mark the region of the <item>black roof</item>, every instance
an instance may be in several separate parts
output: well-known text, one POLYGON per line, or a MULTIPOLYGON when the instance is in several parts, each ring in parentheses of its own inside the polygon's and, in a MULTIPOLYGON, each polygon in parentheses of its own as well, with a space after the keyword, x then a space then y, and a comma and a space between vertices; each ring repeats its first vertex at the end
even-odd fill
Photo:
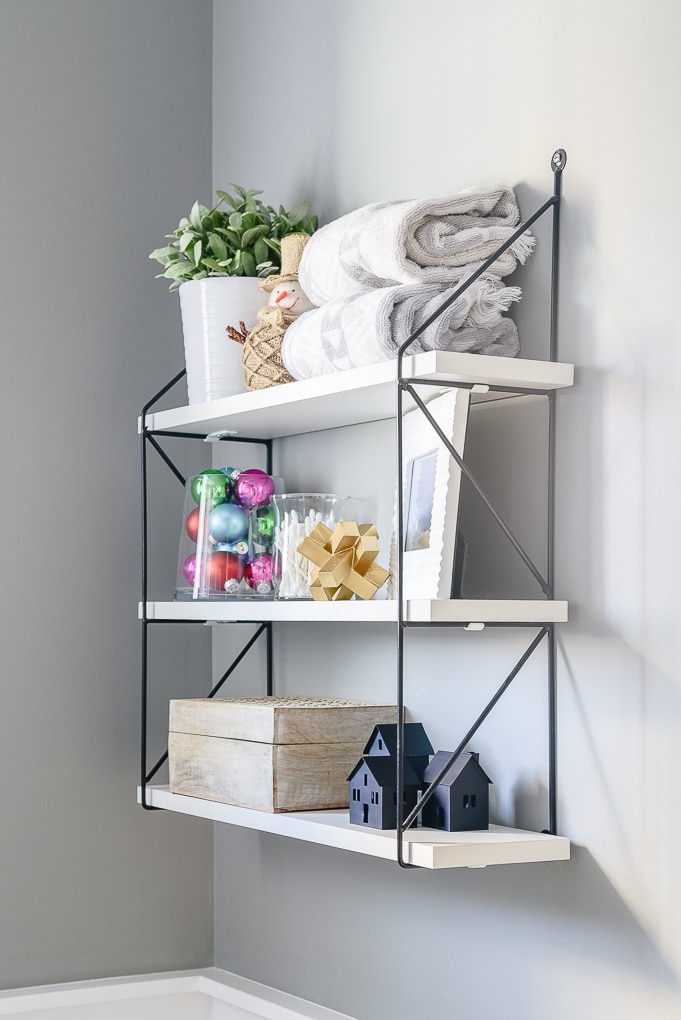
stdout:
MULTIPOLYGON (((349 782, 365 765, 380 787, 397 787, 396 763, 394 759, 388 756, 372 757, 367 756, 360 759, 348 777, 349 782)), ((403 770, 403 786, 413 786, 420 787, 422 783, 407 760, 405 760, 403 770)))
MULTIPOLYGON (((469 763, 473 763, 487 782, 493 783, 479 763, 477 752, 465 751, 460 753, 441 780, 439 785, 450 786, 455 782, 469 763)), ((451 758, 452 752, 448 751, 438 751, 427 766, 424 773, 424 783, 431 783, 445 766, 448 759, 451 758)))
MULTIPOLYGON (((432 754, 434 750, 421 723, 413 722, 404 723, 404 757, 412 757, 432 754)), ((395 756, 397 752, 397 723, 387 723, 375 726, 371 736, 364 749, 363 754, 368 755, 371 747, 379 736, 383 741, 388 752, 391 756, 395 756)))

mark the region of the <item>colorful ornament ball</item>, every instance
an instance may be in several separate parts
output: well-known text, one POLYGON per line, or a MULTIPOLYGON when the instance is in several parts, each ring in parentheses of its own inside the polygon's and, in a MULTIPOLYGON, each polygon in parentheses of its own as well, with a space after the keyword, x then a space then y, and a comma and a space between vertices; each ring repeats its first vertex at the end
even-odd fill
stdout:
MULTIPOLYGON (((226 552, 215 552, 205 559, 204 582, 207 587, 216 590, 223 590, 226 581, 233 579, 240 582, 243 578, 245 571, 244 559, 235 554, 226 552)), ((193 554, 185 559, 183 566, 183 574, 187 582, 193 586, 196 580, 197 566, 197 556, 193 554)))
POLYGON ((251 521, 252 537, 254 542, 263 546, 271 546, 274 536, 275 523, 273 510, 270 505, 263 505, 255 508, 252 514, 251 521))
POLYGON ((270 475, 259 469, 249 469, 240 473, 234 485, 234 494, 241 505, 250 508, 268 503, 274 493, 274 482, 270 475))
POLYGON ((248 585, 254 590, 262 593, 267 592, 272 590, 273 584, 272 580, 274 564, 273 557, 267 554, 263 554, 252 559, 246 563, 245 574, 248 585))
POLYGON ((233 484, 231 480, 223 471, 215 469, 207 469, 196 476, 192 483, 191 488, 193 499, 197 504, 201 504, 202 499, 213 506, 227 502, 233 496, 233 484))
POLYGON ((201 515, 201 510, 197 505, 190 513, 186 522, 186 530, 188 535, 193 542, 197 541, 201 515))
POLYGON ((208 520, 208 527, 211 538, 217 543, 231 543, 246 539, 248 534, 248 514, 242 507, 231 503, 222 503, 211 510, 208 520))

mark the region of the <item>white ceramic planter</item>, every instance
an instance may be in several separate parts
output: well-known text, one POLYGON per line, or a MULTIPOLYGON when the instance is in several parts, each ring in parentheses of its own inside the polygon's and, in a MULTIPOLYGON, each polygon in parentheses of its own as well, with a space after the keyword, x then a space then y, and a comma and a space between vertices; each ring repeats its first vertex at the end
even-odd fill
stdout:
POLYGON ((259 288, 257 277, 210 277, 203 280, 185 282, 179 289, 184 341, 189 404, 196 404, 247 391, 241 361, 242 347, 225 333, 227 326, 238 327, 242 320, 250 331, 256 325, 258 310, 267 303, 268 295, 259 288))

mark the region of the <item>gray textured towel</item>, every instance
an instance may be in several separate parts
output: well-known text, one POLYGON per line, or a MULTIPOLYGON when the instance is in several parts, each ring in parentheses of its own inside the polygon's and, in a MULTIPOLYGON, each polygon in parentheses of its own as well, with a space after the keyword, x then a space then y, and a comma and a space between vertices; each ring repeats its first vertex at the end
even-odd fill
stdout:
MULTIPOLYGON (((289 326, 283 338, 282 361, 295 379, 309 378, 395 358, 400 345, 454 293, 456 287, 444 288, 434 285, 410 285, 383 288, 334 300, 302 315, 289 326)), ((503 287, 500 281, 478 280, 426 329, 409 350, 411 354, 433 349, 513 357, 520 351, 515 323, 501 315, 522 295, 518 287, 503 287)))

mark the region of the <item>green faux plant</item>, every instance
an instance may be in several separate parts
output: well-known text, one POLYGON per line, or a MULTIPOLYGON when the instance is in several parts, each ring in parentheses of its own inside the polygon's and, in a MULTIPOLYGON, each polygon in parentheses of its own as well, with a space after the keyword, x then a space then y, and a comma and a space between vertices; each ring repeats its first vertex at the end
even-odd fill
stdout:
POLYGON ((218 202, 211 210, 195 201, 188 217, 183 218, 172 234, 166 235, 170 243, 151 252, 149 257, 159 262, 165 270, 156 277, 171 279, 170 290, 175 290, 185 281, 217 276, 236 276, 265 277, 279 271, 281 258, 281 238, 292 233, 314 233, 318 226, 318 217, 309 215, 307 202, 300 202, 288 211, 281 205, 277 211, 257 198, 263 192, 229 184, 234 193, 217 190, 218 202))

